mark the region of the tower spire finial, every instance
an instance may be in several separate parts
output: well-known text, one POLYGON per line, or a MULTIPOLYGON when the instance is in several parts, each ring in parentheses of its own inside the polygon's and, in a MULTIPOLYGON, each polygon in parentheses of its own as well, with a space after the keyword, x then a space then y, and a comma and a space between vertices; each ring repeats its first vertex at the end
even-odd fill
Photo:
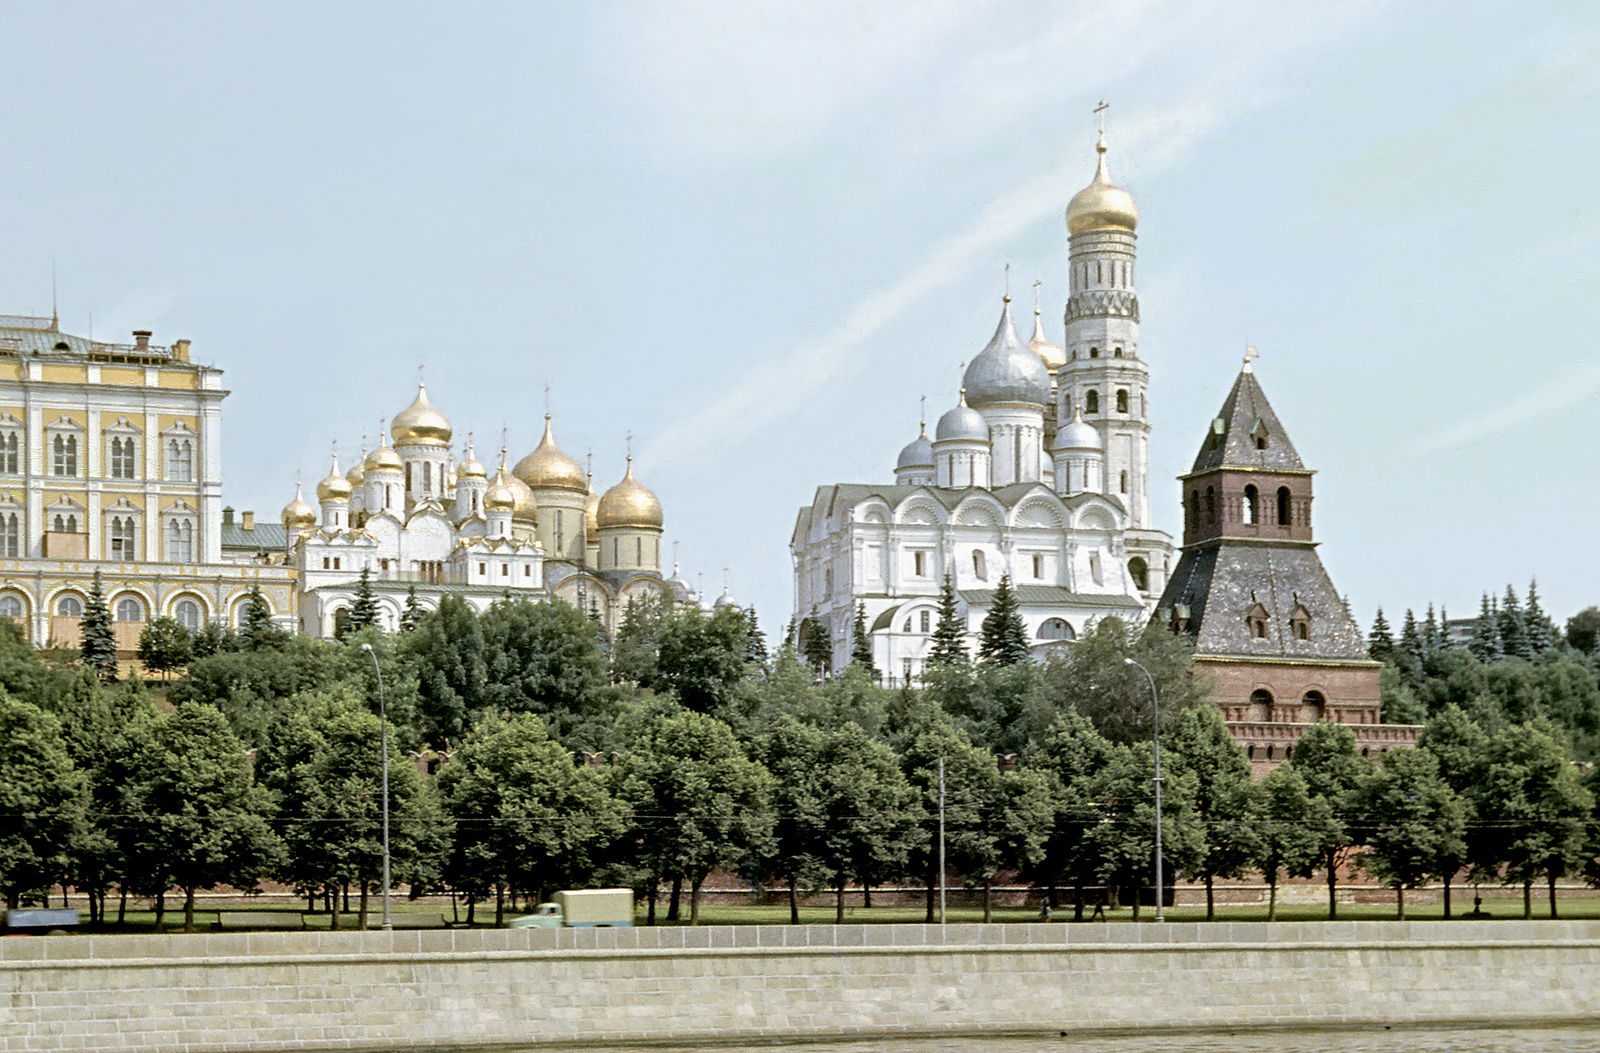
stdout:
POLYGON ((1243 366, 1242 373, 1253 373, 1252 359, 1259 357, 1259 353, 1255 347, 1247 345, 1243 358, 1243 366))
POLYGON ((1097 120, 1097 127, 1099 135, 1103 140, 1104 134, 1104 111, 1109 108, 1108 102, 1102 99, 1093 110, 1097 120))
POLYGON ((1011 300, 1009 289, 1011 266, 1009 262, 1004 265, 1004 284, 1005 290, 1003 300, 1005 303, 1009 304, 1011 300))
POLYGON ((1042 280, 1037 279, 1033 284, 1035 295, 1035 316, 1041 315, 1041 294, 1042 280))

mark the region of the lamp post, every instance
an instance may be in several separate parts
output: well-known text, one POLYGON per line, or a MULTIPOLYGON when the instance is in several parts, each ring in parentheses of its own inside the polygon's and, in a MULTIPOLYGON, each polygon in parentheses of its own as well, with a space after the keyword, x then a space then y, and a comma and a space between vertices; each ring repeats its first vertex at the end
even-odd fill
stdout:
POLYGON ((1154 832, 1155 862, 1155 897, 1157 922, 1164 922, 1164 885, 1162 841, 1162 823, 1159 712, 1159 698, 1153 677, 1147 668, 1132 658, 1128 657, 1124 659, 1125 664, 1139 668, 1145 674, 1151 690, 1153 706, 1154 784, 1155 828, 1154 832))
POLYGON ((382 826, 382 867, 383 931, 392 931, 390 891, 389 785, 389 758, 386 713, 381 672, 374 649, 370 643, 363 643, 360 648, 367 652, 372 660, 377 680, 380 705, 380 738, 382 750, 382 795, 381 804, 382 826))

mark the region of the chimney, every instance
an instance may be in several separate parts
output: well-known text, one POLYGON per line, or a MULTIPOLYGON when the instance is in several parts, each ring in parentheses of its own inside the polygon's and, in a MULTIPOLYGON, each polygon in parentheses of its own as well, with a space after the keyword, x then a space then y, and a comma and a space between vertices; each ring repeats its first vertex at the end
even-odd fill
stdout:
POLYGON ((136 350, 142 353, 149 351, 149 343, 152 332, 148 330, 136 330, 132 332, 135 339, 136 350))
POLYGON ((189 339, 179 339, 174 342, 172 349, 172 356, 174 361, 188 363, 190 360, 189 350, 191 342, 189 339))
POLYGON ((226 506, 222 512, 222 520, 223 526, 232 526, 234 523, 234 509, 230 506, 226 506))
POLYGON ((254 531, 255 527, 255 516, 253 511, 244 511, 242 514, 242 529, 246 531, 254 531))

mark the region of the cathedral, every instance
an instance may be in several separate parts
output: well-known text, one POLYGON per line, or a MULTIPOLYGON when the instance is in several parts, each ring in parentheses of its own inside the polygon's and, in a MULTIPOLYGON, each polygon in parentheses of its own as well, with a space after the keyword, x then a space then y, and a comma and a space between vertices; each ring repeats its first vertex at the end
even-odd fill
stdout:
POLYGON ((1068 289, 1063 346, 1050 343, 1037 307, 1031 339, 1021 341, 1006 296, 992 339, 969 363, 955 405, 941 416, 930 440, 924 427, 896 460, 893 484, 841 483, 819 487, 811 504, 800 510, 791 540, 798 615, 811 631, 826 634, 836 668, 848 663, 857 606, 864 606, 875 662, 890 684, 910 682, 921 674, 931 643, 940 586, 949 577, 973 646, 1001 576, 1009 574, 1029 636, 1039 652, 1073 641, 1095 619, 1109 614, 1141 622, 1165 587, 1173 553, 1171 538, 1150 523, 1148 368, 1140 352, 1135 246, 1138 211, 1132 196, 1109 179, 1103 133, 1095 176, 1068 204, 1068 289))
POLYGON ((612 632, 630 600, 639 595, 661 595, 682 603, 695 598, 685 579, 661 576, 662 506, 654 494, 635 478, 630 458, 621 480, 601 494, 594 491, 589 473, 557 445, 548 413, 540 445, 509 469, 504 449, 493 472, 480 461, 470 443, 457 463, 452 446, 453 428, 419 385, 415 400, 390 421, 390 435, 343 473, 336 457, 315 491, 316 508, 299 491, 282 512, 284 561, 296 571, 299 630, 314 636, 334 636, 354 603, 361 573, 367 571, 383 627, 393 631, 413 593, 423 609, 432 609, 447 590, 481 611, 500 598, 557 596, 597 617, 612 632))

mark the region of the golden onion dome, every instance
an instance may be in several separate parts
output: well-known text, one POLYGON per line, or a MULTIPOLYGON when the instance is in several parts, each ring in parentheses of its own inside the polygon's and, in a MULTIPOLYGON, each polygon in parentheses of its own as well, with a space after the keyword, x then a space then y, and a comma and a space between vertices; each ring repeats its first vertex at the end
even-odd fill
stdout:
POLYGON ((515 511, 516 495, 510 488, 497 481, 488 488, 484 495, 483 506, 486 511, 499 511, 508 510, 515 511))
POLYGON ((588 495, 585 507, 585 522, 586 542, 595 544, 598 540, 598 518, 600 499, 600 495, 591 489, 588 495))
POLYGON ((473 447, 469 442, 466 459, 456 470, 457 479, 466 479, 470 478, 479 479, 487 478, 486 467, 475 459, 473 447))
POLYGON ((352 467, 346 476, 346 480, 352 488, 361 486, 364 479, 364 469, 363 464, 366 454, 364 449, 355 461, 352 467))
POLYGON ((506 468, 504 450, 502 450, 501 465, 490 486, 499 486, 513 494, 513 521, 528 524, 535 523, 537 508, 535 495, 530 487, 506 468))
POLYGON ((662 508, 654 493, 636 481, 632 472, 630 455, 624 479, 606 492, 598 502, 596 514, 598 528, 633 527, 660 528, 663 522, 662 508))
POLYGON ((301 486, 297 484, 296 494, 293 500, 282 509, 281 518, 287 533, 317 525, 317 511, 304 500, 301 491, 301 486))
POLYGON ((1066 212, 1067 225, 1071 234, 1104 229, 1135 231, 1139 218, 1138 211, 1131 194, 1110 182, 1105 157, 1107 146, 1103 133, 1096 146, 1099 157, 1096 174, 1091 183, 1072 197, 1066 212))
POLYGON ((329 475, 317 485, 316 492, 320 503, 331 501, 346 501, 350 498, 353 489, 351 483, 341 474, 335 454, 332 463, 329 475))
POLYGON ((403 471, 403 463, 397 452, 385 443, 381 444, 368 454, 364 462, 364 471, 370 471, 385 470, 398 472, 403 471))
POLYGON ((1035 331, 1026 346, 1041 358, 1050 372, 1055 373, 1067 363, 1067 355, 1063 349, 1049 342, 1042 329, 1041 311, 1036 306, 1035 313, 1035 331))
POLYGON ((419 390, 416 398, 412 404, 394 417, 391 423, 391 435, 395 443, 421 443, 437 445, 447 445, 452 435, 450 422, 429 402, 424 385, 419 383, 419 390))
POLYGON ((513 475, 533 489, 564 489, 587 493, 588 489, 587 475, 578 463, 559 449, 553 438, 550 415, 546 413, 544 435, 538 447, 514 466, 513 475))

